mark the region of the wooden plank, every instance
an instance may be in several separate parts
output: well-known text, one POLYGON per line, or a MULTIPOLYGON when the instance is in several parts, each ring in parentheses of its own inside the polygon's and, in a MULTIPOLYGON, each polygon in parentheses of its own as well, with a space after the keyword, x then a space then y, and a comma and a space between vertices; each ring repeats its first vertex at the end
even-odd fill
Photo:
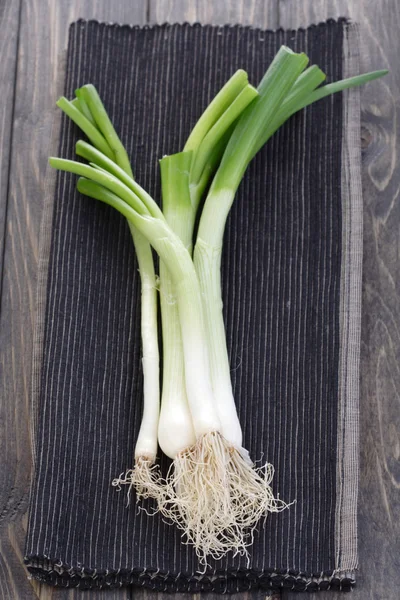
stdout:
MULTIPOLYGON (((80 17, 109 21, 145 23, 147 3, 121 0, 61 0, 24 0, 22 4, 17 71, 15 80, 14 74, 19 2, 8 0, 0 2, 0 21, 2 33, 0 41, 1 60, 0 67, 2 99, 7 98, 0 126, 1 178, 0 198, 6 197, 6 189, 11 125, 13 88, 16 83, 10 166, 10 181, 6 224, 2 302, 0 322, 0 412, 2 472, 2 484, 0 488, 0 597, 5 599, 18 598, 76 598, 81 593, 55 590, 28 580, 22 561, 25 538, 31 469, 29 398, 32 346, 40 223, 45 186, 45 177, 55 101, 58 93, 57 84, 62 63, 62 53, 67 45, 68 23, 80 17)), ((131 598, 131 590, 108 591, 107 598, 131 598)))
MULTIPOLYGON (((400 67, 397 58, 398 32, 400 24, 400 11, 395 3, 376 3, 371 0, 301 0, 279 0, 279 24, 284 27, 298 27, 321 21, 328 17, 349 16, 362 26, 362 71, 384 68, 390 68, 390 75, 380 82, 375 82, 362 89, 362 126, 364 221, 364 256, 361 367, 361 411, 360 415, 361 467, 359 506, 359 540, 360 568, 357 578, 357 586, 351 597, 356 600, 385 597, 386 600, 398 599, 400 583, 400 509, 398 494, 400 484, 399 457, 399 406, 400 384, 399 353, 400 344, 399 249, 400 206, 397 200, 400 176, 396 167, 396 157, 399 151, 399 130, 398 119, 400 67)), ((284 595, 285 600, 304 600, 309 596, 291 593, 284 595)), ((321 599, 339 600, 341 594, 321 593, 321 599)))
POLYGON ((198 0, 150 0, 150 9, 149 13, 150 21, 159 23, 168 22, 200 22, 204 24, 232 24, 239 23, 245 25, 252 25, 257 27, 275 29, 278 23, 278 0, 242 0, 225 0, 217 2, 198 0))
MULTIPOLYGON (((54 102, 54 77, 59 65, 58 53, 65 45, 66 22, 80 16, 124 22, 145 22, 146 5, 132 7, 130 0, 110 3, 96 0, 52 3, 36 1, 27 1, 23 14, 24 30, 20 58, 18 90, 26 95, 19 100, 14 129, 17 141, 12 157, 12 173, 20 178, 12 185, 7 226, 6 250, 7 268, 0 328, 2 380, 0 414, 8 435, 2 458, 6 481, 7 499, 0 498, 0 589, 5 597, 76 598, 81 592, 26 587, 26 575, 20 566, 26 523, 27 488, 30 468, 27 415, 32 327, 40 204, 43 193, 43 168, 47 155, 50 112, 54 102), (24 143, 28 139, 37 141, 40 156, 31 158, 24 143), (35 166, 29 176, 23 173, 26 164, 35 166), (27 211, 27 189, 30 194, 30 212, 27 211), (16 316, 11 319, 11 304, 16 316), (32 73, 26 82, 20 79, 32 73)), ((366 276, 363 330, 362 395, 366 408, 362 415, 362 467, 360 535, 360 584, 356 593, 379 597, 388 581, 396 582, 395 560, 390 558, 390 552, 395 553, 395 540, 399 539, 393 494, 398 478, 393 466, 396 452, 394 423, 398 417, 388 399, 396 397, 398 378, 393 348, 400 347, 395 337, 399 303, 393 291, 396 272, 391 250, 397 247, 398 213, 394 200, 398 184, 393 162, 397 131, 391 129, 397 96, 394 56, 389 50, 391 44, 395 49, 399 15, 387 7, 374 7, 369 1, 354 2, 346 12, 347 2, 318 3, 280 0, 280 25, 291 27, 347 13, 365 24, 368 40, 373 44, 367 49, 365 69, 382 66, 382 60, 392 68, 393 77, 387 83, 392 91, 383 96, 377 85, 372 85, 363 92, 364 120, 364 195, 366 203, 366 276)), ((218 7, 202 2, 152 0, 149 13, 152 21, 244 22, 272 28, 277 27, 277 4, 251 1, 218 3, 218 7)), ((148 597, 152 594, 135 590, 135 597, 139 592, 148 597)), ((389 599, 397 596, 384 593, 389 599)))
MULTIPOLYGON (((15 82, 15 73, 17 61, 20 8, 20 0, 6 0, 0 3, 0 29, 2 33, 0 39, 0 95, 3 107, 0 122, 0 298, 1 296, 1 286, 4 244, 5 225, 9 180, 9 161, 12 142, 12 122, 14 106, 15 82)), ((0 489, 0 506, 2 493, 0 489)))
POLYGON ((279 7, 278 14, 279 26, 288 29, 308 26, 313 23, 318 23, 329 18, 337 18, 341 16, 349 16, 350 7, 358 1, 356 0, 321 0, 318 2, 312 2, 312 0, 302 0, 300 3, 295 0, 279 0, 279 7))

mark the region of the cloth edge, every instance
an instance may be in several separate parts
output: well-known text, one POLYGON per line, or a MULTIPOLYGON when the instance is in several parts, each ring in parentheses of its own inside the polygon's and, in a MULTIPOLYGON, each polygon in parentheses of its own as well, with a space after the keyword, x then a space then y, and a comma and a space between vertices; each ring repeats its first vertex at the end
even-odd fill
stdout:
POLYGON ((100 26, 114 27, 123 29, 127 28, 135 30, 158 29, 167 29, 177 26, 195 28, 203 28, 235 29, 250 30, 262 33, 276 33, 304 32, 310 29, 317 28, 323 28, 332 23, 339 24, 349 24, 353 21, 347 16, 339 16, 336 18, 327 18, 326 20, 312 23, 306 26, 302 26, 295 28, 291 28, 279 27, 275 29, 271 28, 266 28, 236 23, 215 24, 211 23, 201 23, 198 21, 188 22, 190 21, 177 22, 175 21, 171 23, 167 21, 160 23, 131 24, 108 21, 102 21, 95 19, 87 19, 81 18, 69 24, 70 29, 80 24, 94 24, 100 26))
POLYGON ((81 589, 93 589, 114 588, 126 585, 138 586, 157 591, 178 593, 183 592, 211 592, 223 594, 237 593, 252 590, 272 590, 285 589, 298 592, 335 591, 350 591, 356 582, 347 573, 340 576, 333 572, 324 575, 320 573, 312 575, 296 571, 282 571, 276 570, 260 571, 241 569, 231 569, 218 571, 212 576, 181 573, 177 575, 150 568, 99 572, 86 569, 77 569, 61 563, 56 563, 40 557, 32 557, 29 561, 25 560, 28 570, 33 578, 41 582, 58 587, 75 587, 81 589))
MULTIPOLYGON (((359 467, 359 374, 361 326, 361 300, 363 241, 363 209, 361 173, 360 124, 360 88, 353 88, 344 92, 343 115, 342 169, 342 243, 342 289, 340 311, 341 335, 339 377, 339 399, 337 465, 337 489, 335 539, 336 568, 338 573, 349 572, 351 577, 358 565, 357 532, 357 510, 359 467)), ((343 52, 343 77, 347 78, 359 72, 359 32, 358 25, 354 23, 347 23, 344 29, 343 52)))

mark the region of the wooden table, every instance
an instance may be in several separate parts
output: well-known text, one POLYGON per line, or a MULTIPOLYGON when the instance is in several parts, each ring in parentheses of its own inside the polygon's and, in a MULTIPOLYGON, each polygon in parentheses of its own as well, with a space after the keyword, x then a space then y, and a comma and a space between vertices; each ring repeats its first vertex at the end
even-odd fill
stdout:
MULTIPOLYGON (((93 598, 143 598, 155 595, 146 590, 128 589, 93 593, 52 589, 28 579, 22 561, 27 520, 31 466, 29 402, 35 300, 38 266, 39 231, 45 187, 45 173, 62 55, 67 43, 68 23, 80 17, 129 23, 197 21, 216 24, 240 22, 270 28, 292 28, 343 15, 351 17, 363 25, 364 59, 363 70, 388 67, 391 74, 383 81, 368 85, 362 92, 363 120, 362 136, 365 219, 361 402, 361 483, 359 516, 360 568, 354 599, 395 600, 400 597, 400 437, 399 433, 400 359, 400 174, 397 165, 400 89, 399 35, 400 21, 400 3, 396 0, 56 0, 0 0, 0 94, 2 107, 0 122, 0 289, 1 306, 0 329, 0 455, 1 459, 0 512, 0 598, 7 600, 93 598)), ((321 600, 338 598, 338 593, 320 593, 321 600)), ((283 592, 283 600, 294 600, 296 594, 283 592)))

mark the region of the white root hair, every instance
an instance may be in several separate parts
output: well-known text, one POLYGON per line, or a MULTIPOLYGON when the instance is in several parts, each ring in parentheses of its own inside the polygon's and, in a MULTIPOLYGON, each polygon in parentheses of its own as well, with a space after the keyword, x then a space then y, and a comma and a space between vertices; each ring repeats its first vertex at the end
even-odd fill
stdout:
POLYGON ((163 516, 174 523, 183 531, 187 543, 193 544, 200 562, 206 567, 208 556, 218 560, 228 552, 248 556, 247 548, 253 541, 254 530, 261 518, 271 512, 278 512, 286 508, 287 504, 274 497, 270 484, 274 473, 273 467, 268 464, 261 468, 255 468, 239 450, 235 448, 218 432, 211 432, 200 437, 194 446, 177 456, 168 474, 165 486, 165 493, 158 505, 163 516))
POLYGON ((206 569, 208 556, 218 561, 229 551, 248 558, 248 547, 253 543, 254 531, 261 519, 269 514, 281 511, 290 506, 273 495, 271 484, 274 472, 273 466, 267 463, 262 467, 256 468, 243 451, 236 448, 218 432, 213 431, 198 438, 196 444, 179 454, 174 460, 165 479, 162 478, 157 465, 146 457, 140 457, 136 459, 134 468, 114 479, 112 485, 120 490, 123 485, 128 485, 128 504, 131 491, 135 488, 138 500, 151 498, 156 501, 158 511, 170 522, 175 523, 183 532, 185 543, 193 545, 200 562, 206 569))
POLYGON ((129 485, 127 495, 129 505, 131 491, 135 488, 136 492, 137 502, 142 499, 152 498, 156 500, 159 505, 164 505, 165 487, 159 469, 158 465, 146 457, 136 457, 134 468, 127 471, 112 481, 112 486, 117 488, 117 491, 121 491, 121 486, 129 485))

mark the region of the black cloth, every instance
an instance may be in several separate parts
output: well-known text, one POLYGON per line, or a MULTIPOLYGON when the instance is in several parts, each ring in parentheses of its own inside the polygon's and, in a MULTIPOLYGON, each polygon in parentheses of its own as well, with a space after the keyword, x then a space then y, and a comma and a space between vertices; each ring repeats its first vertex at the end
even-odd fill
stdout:
MULTIPOLYGON (((179 530, 137 508, 134 501, 127 507, 125 491, 117 493, 110 481, 131 466, 142 412, 142 383, 140 329, 140 284, 134 250, 126 221, 114 210, 76 193, 76 176, 59 172, 55 189, 43 332, 36 457, 25 559, 34 578, 54 585, 86 588, 132 584, 170 591, 214 590, 218 592, 283 587, 299 590, 350 589, 354 578, 338 571, 335 541, 337 491, 341 281, 342 273, 342 94, 338 94, 307 109, 284 125, 252 163, 242 182, 228 221, 224 244, 222 273, 224 308, 234 393, 244 433, 244 444, 253 459, 267 460, 275 466, 274 493, 287 502, 296 501, 289 509, 270 517, 257 528, 249 566, 244 558, 228 556, 199 576, 199 564, 191 547, 182 544, 179 530)), ((345 20, 338 20, 295 31, 267 31, 239 26, 170 25, 135 27, 79 21, 70 26, 65 93, 71 99, 76 88, 90 81, 96 86, 131 159, 136 179, 159 201, 160 195, 158 158, 179 151, 203 109, 237 68, 245 69, 256 86, 281 44, 309 54, 311 64, 318 64, 332 81, 342 78, 345 20)), ((82 137, 76 126, 63 116, 58 155, 73 159, 75 142, 82 137)), ((170 461, 161 457, 162 468, 165 473, 170 461)))

